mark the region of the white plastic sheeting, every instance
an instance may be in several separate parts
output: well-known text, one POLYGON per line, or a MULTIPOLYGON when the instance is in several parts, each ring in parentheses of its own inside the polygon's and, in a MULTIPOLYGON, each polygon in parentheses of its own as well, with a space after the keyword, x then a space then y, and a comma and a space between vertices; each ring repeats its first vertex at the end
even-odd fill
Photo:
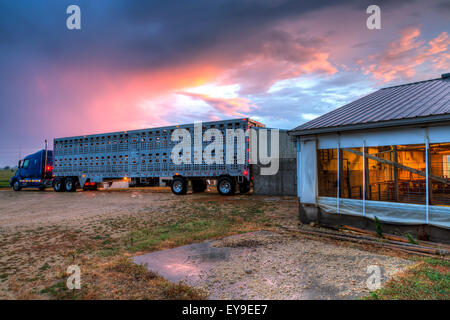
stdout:
MULTIPOLYGON (((372 219, 376 216, 380 221, 399 224, 426 224, 426 205, 421 205, 391 202, 373 201, 369 201, 365 200, 365 217, 372 219)), ((439 227, 450 229, 450 207, 433 206, 429 206, 429 224, 439 227)), ((339 199, 339 214, 343 214, 357 216, 363 216, 363 200, 343 199, 339 199)), ((318 206, 325 212, 331 214, 337 214, 337 199, 330 197, 318 197, 318 206)))
POLYGON ((300 168, 297 168, 297 171, 300 172, 299 183, 298 188, 300 196, 301 201, 305 203, 309 203, 316 204, 317 184, 317 167, 316 144, 316 139, 311 140, 304 140, 300 142, 300 168))

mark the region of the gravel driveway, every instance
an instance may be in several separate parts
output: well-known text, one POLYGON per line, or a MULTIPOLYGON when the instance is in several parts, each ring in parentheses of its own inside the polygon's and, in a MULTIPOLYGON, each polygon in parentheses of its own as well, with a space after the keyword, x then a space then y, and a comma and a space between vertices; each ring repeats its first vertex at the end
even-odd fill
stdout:
POLYGON ((88 220, 106 217, 111 218, 155 209, 177 200, 169 191, 162 189, 160 193, 156 188, 148 189, 136 189, 127 190, 88 192, 79 191, 72 193, 57 193, 50 190, 43 191, 29 190, 24 190, 20 192, 13 192, 9 190, 0 190, 0 228, 13 227, 30 227, 38 225, 60 224, 78 226, 88 220))

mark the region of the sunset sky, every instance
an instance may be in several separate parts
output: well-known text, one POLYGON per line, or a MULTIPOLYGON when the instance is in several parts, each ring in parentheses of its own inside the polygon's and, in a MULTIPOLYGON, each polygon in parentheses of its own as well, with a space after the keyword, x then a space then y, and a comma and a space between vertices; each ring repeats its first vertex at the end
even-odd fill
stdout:
POLYGON ((44 139, 93 133, 133 129, 206 120, 251 117, 271 127, 289 129, 382 87, 434 78, 450 71, 450 1, 346 1, 234 0, 132 1, 128 0, 50 1, 27 1, 0 0, 0 166, 15 165, 18 159, 43 147, 44 139), (81 9, 81 30, 67 30, 66 25, 66 7, 76 3, 81 9), (381 30, 369 30, 366 26, 366 9, 372 3, 381 7, 381 30))

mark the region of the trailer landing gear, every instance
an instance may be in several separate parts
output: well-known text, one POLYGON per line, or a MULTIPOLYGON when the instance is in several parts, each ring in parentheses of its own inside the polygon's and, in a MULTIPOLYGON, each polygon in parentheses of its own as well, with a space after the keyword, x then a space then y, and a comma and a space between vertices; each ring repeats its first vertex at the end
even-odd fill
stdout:
POLYGON ((202 179, 198 180, 191 180, 192 190, 194 193, 198 193, 203 192, 206 190, 207 186, 206 180, 202 179))
POLYGON ((243 181, 245 182, 239 183, 239 190, 241 194, 244 194, 250 191, 250 183, 247 181, 243 181))

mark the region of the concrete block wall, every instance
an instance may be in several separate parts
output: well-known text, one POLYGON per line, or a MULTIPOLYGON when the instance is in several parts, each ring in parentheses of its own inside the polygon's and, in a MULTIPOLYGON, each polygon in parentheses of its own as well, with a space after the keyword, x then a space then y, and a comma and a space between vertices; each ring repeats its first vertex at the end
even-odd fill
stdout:
POLYGON ((253 193, 259 195, 293 196, 297 195, 296 151, 295 137, 289 136, 286 131, 279 131, 279 152, 280 156, 278 173, 274 175, 261 175, 260 173, 261 165, 253 165, 252 167, 253 185, 254 183, 253 193))

